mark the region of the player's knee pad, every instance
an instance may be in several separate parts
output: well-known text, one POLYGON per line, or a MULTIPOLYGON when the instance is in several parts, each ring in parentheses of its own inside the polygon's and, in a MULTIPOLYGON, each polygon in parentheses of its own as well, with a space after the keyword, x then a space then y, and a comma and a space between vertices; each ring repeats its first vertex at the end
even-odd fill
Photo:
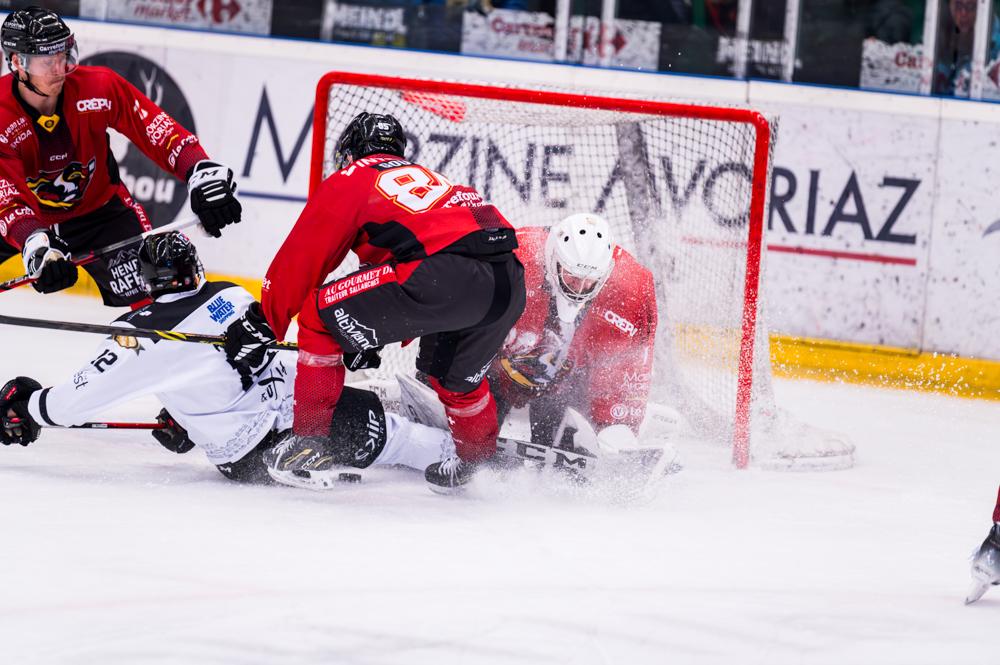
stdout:
POLYGON ((385 413, 381 402, 376 394, 370 391, 345 386, 336 407, 331 423, 330 434, 331 452, 337 464, 362 468, 367 468, 377 459, 386 445, 387 437, 387 429, 385 413))

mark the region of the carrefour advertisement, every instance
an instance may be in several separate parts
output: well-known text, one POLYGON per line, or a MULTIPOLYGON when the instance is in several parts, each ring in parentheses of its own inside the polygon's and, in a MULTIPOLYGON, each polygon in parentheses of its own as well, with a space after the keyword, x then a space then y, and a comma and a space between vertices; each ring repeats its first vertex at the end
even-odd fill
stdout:
MULTIPOLYGON (((555 25, 554 18, 550 13, 496 9, 489 13, 465 12, 463 18, 461 52, 466 54, 524 58, 545 61, 553 61, 555 25)), ((614 30, 608 41, 611 65, 656 70, 659 60, 661 23, 656 22, 618 19, 614 21, 614 30)), ((595 17, 571 16, 569 28, 569 61, 587 64, 599 64, 601 21, 595 17)))

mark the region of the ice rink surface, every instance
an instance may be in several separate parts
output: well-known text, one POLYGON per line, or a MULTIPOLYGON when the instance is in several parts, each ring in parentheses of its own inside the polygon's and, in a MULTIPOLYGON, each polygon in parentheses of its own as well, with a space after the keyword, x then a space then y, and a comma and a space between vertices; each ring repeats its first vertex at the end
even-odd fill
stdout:
MULTIPOLYGON (((365 482, 321 494, 288 488, 247 488, 228 483, 197 450, 181 457, 161 449, 147 433, 46 430, 32 446, 0 448, 0 664, 305 663, 360 664, 525 663, 901 664, 1000 663, 1000 589, 989 591, 977 605, 964 607, 970 555, 986 535, 1000 474, 1000 405, 924 394, 806 382, 778 382, 778 402, 804 421, 849 433, 858 449, 855 469, 824 474, 733 470, 723 448, 681 448, 686 469, 668 480, 650 502, 626 506, 521 483, 514 487, 489 486, 464 498, 434 496, 417 475, 398 471, 366 472, 365 482)), ((24 373, 46 384, 66 380, 100 342, 100 336, 1 327, 0 381, 24 373)), ((105 323, 118 316, 93 300, 25 291, 3 294, 3 313, 105 323)), ((152 420, 160 406, 147 397, 105 414, 109 419, 152 420)))

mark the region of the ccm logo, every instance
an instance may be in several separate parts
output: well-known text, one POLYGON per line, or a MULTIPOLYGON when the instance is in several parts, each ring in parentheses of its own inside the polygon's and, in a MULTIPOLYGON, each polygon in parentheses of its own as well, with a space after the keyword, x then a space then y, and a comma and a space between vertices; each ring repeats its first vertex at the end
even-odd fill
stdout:
POLYGON ((635 325, 623 317, 610 310, 606 310, 604 316, 605 321, 606 321, 631 337, 637 333, 637 329, 635 325))
POLYGON ((76 107, 79 112, 85 112, 106 110, 111 111, 111 101, 105 98, 91 98, 77 101, 76 107))

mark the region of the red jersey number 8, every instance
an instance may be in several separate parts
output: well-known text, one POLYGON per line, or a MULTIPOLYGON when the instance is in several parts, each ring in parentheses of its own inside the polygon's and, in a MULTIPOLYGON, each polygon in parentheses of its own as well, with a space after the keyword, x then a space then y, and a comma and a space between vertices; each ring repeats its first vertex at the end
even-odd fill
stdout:
POLYGON ((376 189, 389 200, 412 213, 420 213, 429 209, 451 190, 452 186, 443 176, 416 165, 410 165, 389 170, 380 174, 375 183, 376 189))

